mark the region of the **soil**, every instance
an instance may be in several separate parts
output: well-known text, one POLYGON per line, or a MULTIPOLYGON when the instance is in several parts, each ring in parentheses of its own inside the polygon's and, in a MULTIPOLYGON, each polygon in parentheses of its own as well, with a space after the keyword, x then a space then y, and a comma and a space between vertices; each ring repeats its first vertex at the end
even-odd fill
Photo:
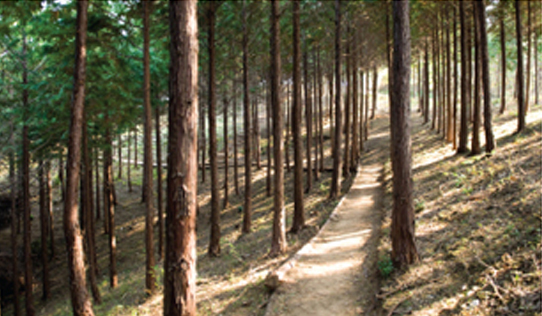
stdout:
POLYGON ((294 266, 285 274, 285 282, 273 295, 267 308, 266 316, 291 315, 369 315, 379 313, 374 299, 378 289, 377 248, 381 225, 380 204, 382 187, 381 178, 389 142, 388 117, 378 117, 374 124, 370 139, 366 144, 366 150, 351 188, 322 229, 312 240, 301 249, 294 266))

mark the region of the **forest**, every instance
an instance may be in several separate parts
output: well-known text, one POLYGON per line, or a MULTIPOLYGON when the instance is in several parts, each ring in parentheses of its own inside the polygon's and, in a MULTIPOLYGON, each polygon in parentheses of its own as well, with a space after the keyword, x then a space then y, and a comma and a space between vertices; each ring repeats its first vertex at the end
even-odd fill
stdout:
POLYGON ((20 0, 0 3, 0 315, 111 316, 146 315, 542 315, 542 71, 542 0, 272 0, 206 1, 126 0, 122 1, 20 0))

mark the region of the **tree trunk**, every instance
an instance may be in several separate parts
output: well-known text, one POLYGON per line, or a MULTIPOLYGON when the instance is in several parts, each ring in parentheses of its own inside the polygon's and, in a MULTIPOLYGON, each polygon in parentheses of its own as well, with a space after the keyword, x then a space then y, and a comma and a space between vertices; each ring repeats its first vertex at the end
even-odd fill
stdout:
POLYGON ((300 2, 297 0, 293 0, 293 44, 294 48, 293 63, 293 114, 292 127, 294 147, 294 215, 291 230, 292 233, 297 233, 303 228, 305 224, 303 192, 303 155, 302 150, 301 127, 302 106, 301 101, 301 59, 300 36, 300 2))
POLYGON ((354 41, 352 56, 352 66, 353 70, 351 71, 352 95, 353 123, 352 121, 353 128, 352 135, 352 147, 351 158, 352 164, 350 168, 352 172, 355 172, 360 157, 359 142, 360 138, 359 133, 359 129, 358 127, 363 117, 362 115, 363 111, 360 112, 358 98, 359 93, 358 88, 357 72, 358 66, 357 62, 358 60, 358 56, 355 52, 357 51, 357 36, 354 35, 353 39, 354 41))
POLYGON ((429 76, 429 43, 430 42, 426 41, 424 47, 424 109, 425 107, 424 114, 424 124, 427 124, 429 121, 429 101, 430 97, 429 76))
POLYGON ((366 107, 364 95, 366 93, 365 91, 364 93, 366 76, 364 71, 361 71, 360 76, 360 113, 359 133, 360 141, 360 151, 361 153, 364 149, 365 143, 364 131, 365 132, 363 124, 364 115, 365 107, 366 107))
POLYGON ((526 76, 525 103, 525 114, 529 111, 530 106, 531 78, 531 59, 532 61, 531 55, 532 47, 531 49, 532 43, 532 35, 531 12, 531 1, 527 1, 527 29, 526 33, 527 39, 527 55, 526 76))
POLYGON ((492 117, 490 83, 489 65, 488 44, 486 25, 486 18, 484 2, 478 1, 474 3, 478 9, 476 10, 480 35, 480 41, 479 45, 480 51, 481 73, 483 84, 484 108, 484 127, 486 142, 486 153, 490 154, 495 147, 495 142, 492 127, 492 117))
POLYGON ((118 146, 117 151, 118 149, 118 179, 122 179, 122 136, 119 132, 118 139, 118 146))
POLYGON ((118 278, 116 268, 116 244, 115 231, 114 210, 113 187, 112 162, 112 142, 110 122, 106 111, 105 121, 107 125, 105 133, 105 147, 103 155, 103 180, 104 202, 104 215, 106 230, 106 234, 108 234, 109 250, 109 261, 110 283, 110 288, 115 288, 118 283, 118 278))
POLYGON ((52 184, 51 169, 51 165, 50 161, 46 161, 45 165, 46 169, 45 171, 46 183, 46 207, 47 207, 46 211, 48 214, 48 218, 49 222, 48 223, 50 254, 50 259, 54 259, 56 255, 55 246, 54 225, 53 202, 52 184))
MULTIPOLYGON (((449 144, 453 142, 453 117, 452 94, 452 71, 451 67, 452 62, 451 57, 451 50, 450 27, 451 22, 450 17, 450 13, 446 13, 447 26, 446 27, 446 42, 445 46, 446 50, 446 110, 446 140, 449 144)), ((453 18, 453 13, 451 6, 446 6, 452 13, 453 18)))
POLYGON ((479 137, 480 129, 481 116, 480 109, 480 76, 481 72, 480 39, 480 35, 479 20, 475 18, 477 15, 478 6, 474 6, 473 20, 474 28, 475 39, 474 43, 475 53, 475 58, 474 91, 473 116, 473 134, 471 146, 471 155, 477 155, 481 153, 480 142, 480 135, 479 137))
POLYGON ((210 241, 208 251, 209 256, 214 257, 220 255, 220 240, 221 236, 220 227, 220 214, 219 197, 217 155, 216 112, 216 93, 215 70, 215 17, 216 17, 215 2, 209 2, 207 8, 208 36, 208 54, 209 58, 208 71, 208 98, 209 120, 209 143, 210 141, 209 153, 211 168, 211 211, 210 224, 211 228, 210 237, 210 241))
POLYGON ((68 259, 69 279, 73 314, 79 316, 94 316, 92 305, 87 291, 86 284, 83 243, 82 237, 79 225, 79 217, 77 200, 80 171, 81 147, 85 90, 86 64, 86 38, 88 1, 77 1, 77 28, 76 37, 74 82, 71 111, 71 119, 68 143, 67 179, 63 221, 68 259))
POLYGON ((341 82, 340 78, 341 66, 341 14, 340 10, 341 10, 340 0, 335 0, 335 74, 336 78, 335 83, 335 117, 334 140, 335 145, 333 148, 333 170, 330 194, 330 199, 337 199, 341 190, 341 134, 342 129, 341 124, 341 82))
POLYGON ((13 296, 14 304, 13 310, 14 308, 13 316, 20 316, 21 314, 19 292, 19 281, 20 281, 18 269, 18 257, 16 254, 18 253, 17 238, 16 215, 17 211, 16 184, 15 165, 15 161, 14 152, 9 152, 9 172, 11 191, 11 237, 12 267, 13 296))
MULTIPOLYGON (((349 153, 350 149, 350 138, 351 130, 350 123, 351 93, 352 89, 351 72, 351 42, 349 39, 346 44, 346 53, 345 57, 346 65, 346 82, 347 80, 346 94, 344 102, 344 124, 345 126, 344 131, 345 141, 343 157, 343 171, 344 177, 348 177, 350 174, 350 157, 349 153)), ((348 37, 351 32, 349 24, 347 27, 346 36, 348 37)))
POLYGON ((270 87, 266 87, 266 123, 267 143, 267 147, 266 151, 267 157, 266 183, 266 193, 269 198, 271 195, 271 167, 272 163, 271 154, 271 112, 270 87))
POLYGON ((270 255, 275 256, 281 254, 286 250, 287 244, 285 233, 284 184, 283 148, 283 130, 284 126, 283 121, 283 112, 280 95, 281 87, 280 33, 279 12, 279 8, 280 2, 276 0, 271 3, 272 8, 271 19, 271 107, 273 111, 273 131, 274 169, 274 205, 273 234, 270 255))
POLYGON ((237 127, 237 82, 234 77, 233 84, 233 134, 234 156, 234 173, 235 193, 239 196, 239 188, 238 165, 238 150, 237 127))
POLYGON ((434 130, 437 125, 437 107, 438 85, 438 77, 437 79, 438 73, 437 67, 438 61, 437 63, 438 58, 437 47, 437 35, 436 31, 433 32, 432 47, 432 70, 433 80, 432 85, 433 99, 432 97, 433 104, 432 115, 431 126, 431 130, 434 130))
POLYGON ((290 86, 291 85, 287 84, 286 101, 287 102, 286 109, 286 126, 285 147, 285 156, 287 172, 291 172, 290 163, 289 143, 290 133, 290 124, 292 116, 291 117, 290 94, 290 86))
POLYGON ((27 315, 32 316, 36 313, 33 304, 33 293, 32 286, 33 276, 31 256, 31 221, 30 190, 30 156, 29 149, 30 143, 28 135, 29 126, 27 121, 29 113, 28 104, 28 89, 26 51, 26 35, 23 29, 23 49, 22 53, 23 63, 23 100, 24 122, 22 139, 23 145, 22 175, 23 197, 24 244, 25 272, 25 283, 26 287, 25 294, 25 303, 27 315))
POLYGON ((500 34, 501 56, 501 101, 500 114, 503 114, 506 109, 506 52, 505 30, 504 21, 504 17, 501 17, 500 22, 500 34))
POLYGON ((128 159, 127 168, 127 181, 129 190, 128 191, 130 194, 133 190, 132 191, 131 174, 131 156, 132 138, 132 134, 131 130, 128 134, 128 144, 127 161, 128 159))
POLYGON ((468 31, 466 23, 465 4, 462 0, 460 3, 459 1, 460 11, 461 44, 461 107, 460 120, 459 143, 457 151, 458 154, 465 153, 469 150, 467 149, 468 135, 468 106, 470 102, 470 96, 468 92, 470 88, 468 77, 468 56, 467 47, 468 49, 467 34, 468 31))
POLYGON ((315 159, 314 164, 314 171, 315 181, 319 181, 320 176, 319 167, 319 142, 320 128, 318 116, 318 101, 319 103, 318 94, 317 73, 316 52, 318 48, 317 46, 312 54, 313 58, 312 69, 313 67, 312 84, 312 98, 313 102, 312 113, 312 120, 314 123, 314 134, 313 138, 314 142, 314 155, 315 159))
POLYGON ((393 103, 390 117, 391 129, 393 184, 393 195, 394 199, 392 215, 391 233, 392 245, 392 260, 397 267, 403 267, 418 261, 418 255, 415 243, 415 237, 413 195, 411 172, 410 105, 410 81, 410 58, 411 54, 410 41, 409 2, 404 0, 393 2, 394 38, 394 43, 392 97, 393 103))
POLYGON ((202 161, 201 164, 201 179, 202 183, 205 183, 206 175, 205 177, 206 171, 206 144, 205 113, 205 108, 202 103, 200 107, 201 112, 200 115, 201 123, 200 121, 201 127, 201 150, 202 161))
POLYGON ((320 129, 319 130, 319 143, 320 165, 320 172, 324 172, 324 124, 323 115, 324 117, 323 110, 323 74, 321 70, 320 57, 321 48, 319 47, 317 55, 317 69, 318 91, 318 109, 319 115, 318 117, 320 129))
POLYGON ((369 88, 370 82, 370 71, 365 72, 367 76, 366 85, 365 101, 364 114, 364 125, 363 123, 364 129, 364 137, 365 141, 367 141, 369 136, 369 118, 368 120, 369 114, 368 116, 369 110, 369 96, 370 86, 369 88))
POLYGON ((253 125, 254 129, 254 147, 257 169, 260 170, 262 169, 261 162, 261 133, 259 117, 259 101, 258 94, 256 94, 254 98, 253 105, 253 112, 254 116, 253 117, 254 121, 253 125))
POLYGON ((44 173, 45 165, 42 159, 40 159, 39 164, 38 170, 39 184, 39 206, 40 212, 41 252, 42 270, 43 268, 42 279, 42 299, 47 300, 50 296, 50 290, 48 256, 48 248, 47 244, 48 238, 48 224, 49 220, 47 211, 46 210, 46 182, 44 173))
MULTIPOLYGON (((99 166, 98 151, 96 146, 94 149, 95 169, 95 181, 96 201, 96 219, 99 220, 100 218, 100 212, 101 208, 100 203, 100 194, 99 185, 100 181, 99 172, 99 166)), ((104 218, 105 220, 105 216, 104 214, 104 218)))
POLYGON ((80 201, 81 207, 81 213, 84 219, 84 231, 85 243, 87 252, 88 272, 91 290, 94 300, 97 304, 101 303, 101 298, 97 284, 97 265, 95 239, 94 228, 93 203, 92 185, 91 181, 92 177, 92 165, 90 155, 88 140, 88 129, 86 121, 86 115, 84 111, 83 115, 82 138, 82 149, 81 172, 81 197, 80 201))
MULTIPOLYGON (((377 67, 375 64, 373 67, 373 79, 372 96, 373 98, 371 115, 370 118, 371 120, 375 118, 375 114, 377 106, 377 102, 378 84, 378 74, 377 67)), ((417 79, 421 81, 421 76, 417 79)), ((420 107, 422 107, 421 102, 420 103, 420 107)))
POLYGON ((168 165, 166 251, 164 286, 164 316, 196 316, 196 233, 195 229, 197 201, 197 134, 198 112, 198 53, 197 0, 170 2, 170 23, 171 43, 170 50, 171 60, 170 75, 168 165))
POLYGON ((59 184, 61 192, 61 198, 64 203, 65 200, 65 190, 64 171, 64 167, 65 169, 63 158, 63 153, 61 152, 59 156, 58 169, 58 174, 59 184))
POLYGON ((158 220, 158 255, 160 259, 163 258, 164 250, 164 231, 163 202, 162 174, 162 165, 161 142, 160 115, 160 106, 157 104, 155 111, 155 127, 156 149, 157 173, 157 198, 158 220))
POLYGON ((524 94, 525 90, 524 89, 523 61, 522 34, 522 30, 520 5, 521 1, 519 0, 515 0, 516 31, 517 51, 517 56, 518 88, 518 126, 517 133, 522 132, 525 128, 525 116, 526 110, 524 94))
POLYGON ((251 138, 252 131, 251 124, 251 117, 249 93, 248 70, 248 27, 246 19, 247 12, 246 1, 243 1, 243 8, 242 12, 243 18, 243 38, 242 42, 243 48, 243 78, 244 100, 244 142, 245 150, 244 154, 245 166, 245 187, 244 208, 243 225, 242 232, 246 234, 251 231, 252 199, 252 172, 251 163, 252 159, 251 144, 252 139, 251 138))
POLYGON ((458 75, 459 77, 458 68, 458 63, 457 52, 458 48, 457 41, 457 20, 458 12, 454 4, 453 19, 453 72, 454 70, 453 79, 453 84, 454 88, 453 93, 453 102, 452 137, 453 149, 456 150, 457 148, 457 110, 458 88, 458 75))
POLYGON ((226 209, 229 207, 229 176, 228 178, 229 170, 229 161, 228 134, 228 110, 229 106, 227 96, 224 92, 223 105, 223 115, 224 119, 223 128, 224 150, 224 197, 223 208, 226 209))
POLYGON ((305 103, 305 110, 306 132, 306 150, 307 170, 306 187, 305 192, 309 193, 312 188, 313 177, 312 158, 312 103, 310 81, 308 73, 308 48, 305 42, 305 50, 303 54, 304 81, 305 103))
MULTIPOLYGON (((145 179, 143 191, 145 198, 145 251, 146 255, 145 276, 145 290, 147 294, 152 294, 155 289, 155 274, 154 267, 155 263, 153 233, 154 223, 153 188, 152 130, 151 88, 150 67, 150 27, 151 1, 143 1, 143 21, 144 51, 143 65, 144 69, 143 97, 144 105, 144 165, 145 179)), ((111 229, 111 237, 115 231, 111 229)), ((158 160, 156 164, 161 164, 158 160)), ((111 223, 115 223, 112 219, 111 223)))

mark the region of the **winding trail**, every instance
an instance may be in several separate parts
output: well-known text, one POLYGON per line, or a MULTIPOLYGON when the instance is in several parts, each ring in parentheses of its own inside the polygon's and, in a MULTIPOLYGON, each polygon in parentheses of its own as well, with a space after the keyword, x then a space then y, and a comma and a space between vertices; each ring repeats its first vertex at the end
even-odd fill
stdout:
POLYGON ((374 125, 371 131, 356 177, 350 189, 319 233, 299 251, 295 265, 285 275, 286 282, 273 294, 267 307, 266 316, 290 315, 301 316, 311 316, 370 315, 378 313, 374 295, 378 290, 377 247, 381 217, 381 203, 382 185, 380 179, 383 172, 383 165, 389 154, 388 117, 381 117, 370 123, 374 125))

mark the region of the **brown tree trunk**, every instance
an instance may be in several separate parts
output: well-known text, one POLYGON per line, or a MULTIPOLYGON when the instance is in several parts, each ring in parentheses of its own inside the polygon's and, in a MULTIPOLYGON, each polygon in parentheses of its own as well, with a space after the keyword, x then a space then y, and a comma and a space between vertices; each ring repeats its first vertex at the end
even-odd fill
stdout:
MULTIPOLYGON (((433 98, 432 97, 433 104, 432 115, 431 126, 431 130, 434 130, 437 126, 437 107, 438 85, 438 77, 437 79, 438 73, 437 67, 438 61, 437 63, 438 58, 437 49, 437 35, 436 31, 433 32, 432 47, 432 72, 433 82, 432 86, 433 98)), ((438 128, 437 131, 438 133, 438 128)))
POLYGON ((75 56, 74 82, 71 112, 71 119, 68 143, 67 179, 63 221, 66 243, 66 248, 68 256, 69 281, 73 314, 79 316, 94 316, 92 305, 86 287, 83 241, 79 224, 79 217, 77 200, 80 171, 81 147, 84 105, 86 68, 86 38, 88 1, 77 1, 77 26, 75 56))
POLYGON ((429 121, 429 102, 430 96, 429 73, 429 43, 430 42, 426 41, 424 47, 424 106, 424 124, 427 124, 429 121))
POLYGON ((238 164, 238 150, 237 127, 237 81, 234 77, 233 84, 233 134, 234 156, 234 177, 235 189, 236 195, 239 195, 239 187, 238 164))
POLYGON ((352 131, 352 146, 351 159, 352 163, 350 168, 352 172, 355 172, 360 157, 359 142, 360 139, 359 134, 359 129, 358 127, 362 120, 363 116, 361 115, 364 111, 360 111, 359 107, 358 98, 359 93, 358 88, 357 72, 358 66, 357 62, 358 60, 358 56, 355 52, 357 51, 357 36, 354 35, 353 39, 354 41, 352 56, 352 64, 353 70, 351 71, 352 95, 353 123, 352 121, 353 128, 352 131))
POLYGON ((20 281, 18 269, 18 257, 16 254, 18 253, 17 238, 16 216, 17 211, 16 192, 15 159, 13 152, 10 152, 9 157, 9 171, 11 195, 11 241, 12 263, 12 267, 13 297, 14 304, 13 311, 14 309, 13 316, 20 316, 21 314, 19 292, 19 281, 20 281))
POLYGON ((229 170, 229 161, 228 134, 228 110, 229 106, 227 96, 224 92, 223 105, 223 121, 224 119, 223 128, 224 150, 224 197, 223 208, 226 209, 229 207, 229 176, 228 178, 229 170))
POLYGON ((305 43, 305 50, 303 54, 304 81, 305 103, 305 110, 306 132, 306 147, 307 173, 305 193, 309 193, 312 188, 313 177, 312 158, 312 103, 310 81, 308 73, 308 48, 305 43))
POLYGON ((321 70, 320 57, 321 48, 319 47, 317 55, 317 70, 318 92, 318 111, 319 113, 318 118, 320 127, 318 136, 319 140, 320 168, 320 172, 324 172, 324 123, 323 116, 324 118, 323 107, 323 74, 321 70))
POLYGON ((118 154, 118 179, 122 179, 122 136, 119 132, 117 143, 118 141, 118 148, 117 146, 118 154))
POLYGON ((211 209, 210 224, 211 228, 210 237, 210 241, 208 251, 209 256, 214 257, 220 255, 220 240, 221 236, 220 225, 220 213, 219 198, 217 154, 216 113, 216 93, 215 70, 215 19, 216 17, 215 2, 209 2, 207 7, 208 37, 208 44, 207 44, 209 60, 208 67, 208 98, 209 120, 209 153, 211 168, 211 209))
POLYGON ((271 107, 273 111, 273 131, 274 169, 274 208, 273 231, 272 241, 270 255, 275 256, 281 254, 286 250, 287 244, 285 233, 284 184, 283 147, 283 130, 284 126, 283 121, 283 112, 280 95, 281 87, 280 33, 279 12, 279 1, 276 0, 271 3, 272 8, 271 17, 271 107))
POLYGON ((99 185, 100 181, 99 172, 99 166, 98 151, 96 146, 94 149, 95 169, 95 178, 96 204, 96 219, 99 220, 100 218, 101 207, 100 204, 100 192, 99 185))
POLYGON ((525 116, 526 110, 524 92, 523 58, 522 37, 521 10, 520 12, 521 4, 520 6, 521 0, 515 0, 516 31, 517 51, 517 56, 518 88, 518 126, 517 133, 522 132, 525 128, 525 116))
POLYGON ((201 129, 200 127, 201 135, 201 144, 200 142, 201 150, 201 160, 202 158, 201 167, 201 179, 202 183, 205 183, 206 175, 206 139, 205 118, 205 108, 203 102, 200 107, 201 112, 200 115, 200 120, 201 129))
MULTIPOLYGON (((346 53, 345 57, 346 67, 346 82, 347 80, 346 94, 344 102, 344 135, 345 139, 344 143, 343 164, 343 171, 344 177, 348 177, 350 174, 350 167, 351 169, 350 160, 350 140, 351 130, 350 123, 351 93, 352 89, 351 72, 351 42, 349 39, 346 44, 346 53)), ((351 35, 351 30, 348 24, 346 34, 347 37, 351 35)))
POLYGON ((42 159, 40 159, 39 164, 38 170, 39 184, 39 202, 40 216, 41 248, 42 274, 42 299, 47 300, 50 296, 49 268, 48 261, 49 263, 47 242, 48 240, 48 229, 49 223, 48 213, 46 209, 46 182, 44 173, 45 165, 42 159))
POLYGON ((333 170, 330 194, 330 199, 337 199, 341 190, 341 133, 342 129, 341 122, 341 79, 341 32, 341 6, 340 0, 335 0, 335 74, 336 78, 335 83, 335 117, 334 140, 335 145, 333 148, 333 170))
MULTIPOLYGON (((446 134, 445 132, 447 142, 452 143, 453 141, 453 117, 452 94, 452 70, 451 49, 450 28, 451 22, 449 13, 446 13, 447 26, 446 27, 446 42, 445 46, 446 50, 446 110, 446 134)), ((447 6, 446 9, 450 9, 453 17, 453 10, 451 10, 451 6, 447 6)))
POLYGON ((489 66, 488 43, 486 27, 486 18, 484 2, 478 1, 474 3, 478 9, 476 10, 477 14, 480 37, 479 47, 480 51, 481 73, 483 85, 484 107, 484 127, 486 143, 486 153, 490 154, 495 147, 495 142, 492 127, 492 118, 491 99, 489 66))
POLYGON ((293 112, 292 128, 294 148, 294 213, 291 231, 293 233, 297 233, 303 228, 305 224, 303 192, 303 155, 302 150, 301 127, 302 106, 301 99, 301 59, 300 36, 300 2, 297 0, 292 1, 293 19, 293 48, 294 52, 293 57, 293 112))
MULTIPOLYGON (((134 169, 137 170, 138 166, 138 132, 137 125, 136 128, 134 130, 134 169)), ((105 215, 104 216, 105 218, 105 215)))
POLYGON ((501 101, 500 114, 503 114, 506 109, 506 49, 505 34, 504 17, 501 17, 500 22, 500 34, 501 56, 501 101))
POLYGON ((50 253, 50 259, 54 259, 56 255, 55 246, 54 225, 53 202, 52 184, 51 169, 51 165, 50 161, 46 161, 45 165, 46 169, 45 171, 46 189, 46 204, 49 222, 48 223, 50 253))
POLYGON ((532 48, 532 35, 531 12, 531 1, 526 1, 527 5, 527 29, 526 33, 527 39, 527 55, 526 76, 525 103, 525 114, 529 111, 530 106, 531 78, 531 62, 532 58, 531 54, 532 48))
POLYGON ((84 219, 84 235, 86 248, 87 252, 88 272, 92 295, 96 303, 101 303, 101 298, 97 284, 97 265, 95 239, 94 228, 93 203, 92 185, 91 181, 92 177, 92 165, 90 155, 88 140, 88 129, 86 121, 86 115, 84 111, 83 115, 82 138, 81 180, 81 197, 80 201, 81 207, 81 213, 84 219))
MULTIPOLYGON (((153 188, 152 130, 151 88, 150 67, 150 27, 151 1, 143 1, 143 21, 144 51, 143 65, 144 69, 143 97, 144 105, 144 171, 146 180, 143 188, 145 199, 145 251, 146 255, 145 274, 145 289, 147 294, 151 294, 155 289, 155 274, 154 267, 155 263, 153 233, 154 223, 153 188)), ((110 233, 113 237, 113 228, 110 233)), ((115 223, 112 219, 111 223, 115 223)), ((157 161, 158 165, 161 162, 157 161)))
POLYGON ((157 175, 157 193, 158 227, 158 253, 159 259, 162 259, 164 254, 164 231, 163 202, 162 174, 162 166, 161 143, 160 116, 160 108, 158 103, 155 110, 155 127, 156 149, 157 175))
POLYGON ((104 215, 106 230, 107 235, 108 233, 109 251, 109 261, 110 283, 110 288, 115 288, 118 283, 118 278, 116 268, 116 241, 115 232, 114 209, 112 164, 112 145, 111 129, 108 115, 106 112, 105 121, 107 125, 105 133, 105 147, 103 155, 103 180, 104 202, 104 215))
POLYGON ((269 198, 271 195, 271 168, 272 164, 271 153, 271 105, 270 87, 266 87, 266 123, 267 143, 267 147, 266 151, 267 157, 266 183, 266 193, 269 198))
POLYGON ((368 120, 369 114, 368 116, 369 110, 369 96, 370 86, 369 88, 370 82, 370 71, 365 72, 367 76, 366 85, 365 102, 364 113, 364 125, 363 123, 364 129, 364 140, 367 141, 369 136, 369 118, 368 120))
POLYGON ((479 22, 476 18, 478 8, 475 5, 474 8, 473 19, 475 39, 474 43, 475 51, 475 56, 474 91, 473 116, 473 134, 471 146, 471 155, 477 155, 481 153, 480 142, 480 135, 479 137, 480 129, 481 118, 480 105, 480 76, 481 72, 480 49, 480 33, 479 22))
POLYGON ((468 106, 470 102, 470 96, 468 92, 470 88, 470 83, 468 79, 468 55, 467 48, 468 50, 467 32, 469 32, 466 24, 465 3, 462 1, 459 2, 460 10, 461 45, 461 105, 460 120, 459 143, 457 151, 458 154, 465 153, 469 150, 467 149, 468 135, 468 106))
POLYGON ((197 0, 189 1, 173 1, 169 3, 170 9, 170 25, 171 41, 170 52, 171 58, 170 76, 169 119, 167 208, 166 251, 164 286, 164 316, 196 316, 196 233, 195 229, 197 201, 197 134, 198 112, 198 53, 197 0))
POLYGON ((393 2, 394 38, 393 75, 392 89, 393 93, 393 104, 390 117, 391 129, 393 184, 393 195, 394 199, 392 215, 391 233, 392 245, 392 260, 397 267, 403 267, 418 261, 418 255, 415 243, 414 213, 411 163, 410 130, 410 84, 409 80, 410 74, 410 58, 411 54, 410 41, 409 2, 404 0, 393 2))
POLYGON ((131 157, 132 137, 132 131, 128 132, 128 142, 127 163, 127 176, 128 192, 132 192, 131 173, 131 165, 132 165, 131 161, 131 157))
POLYGON ((458 88, 458 75, 459 77, 458 68, 458 62, 457 53, 458 49, 457 40, 457 25, 458 15, 457 10, 454 4, 453 19, 453 78, 453 84, 454 88, 453 93, 453 103, 452 136, 453 150, 457 149, 457 110, 458 88))
POLYGON ((24 234, 24 251, 25 265, 24 269, 25 275, 25 283, 26 287, 25 294, 26 315, 32 316, 36 313, 33 304, 33 292, 32 288, 33 280, 33 276, 31 254, 31 221, 30 190, 30 156, 29 149, 30 143, 28 135, 29 126, 27 121, 29 113, 28 104, 27 72, 26 49, 26 35, 23 29, 23 48, 22 52, 23 64, 23 100, 24 122, 22 140, 23 143, 22 166, 23 208, 24 234))
POLYGON ((312 120, 314 123, 314 134, 313 138, 314 142, 314 155, 315 159, 314 164, 314 176, 315 181, 319 181, 320 176, 319 167, 319 134, 320 129, 318 115, 318 101, 319 103, 318 95, 317 72, 316 57, 316 53, 315 51, 319 49, 316 47, 313 51, 313 59, 312 66, 313 70, 312 81, 312 98, 313 102, 312 113, 312 120))
POLYGON ((61 192, 61 198, 64 203, 65 200, 65 190, 64 171, 64 167, 65 169, 63 158, 63 153, 61 152, 59 156, 58 168, 58 172, 59 184, 61 192))
POLYGON ((285 154, 286 166, 287 172, 291 172, 290 161, 289 145, 290 131, 291 113, 290 98, 291 100, 290 93, 290 86, 291 85, 287 84, 286 101, 286 125, 285 146, 285 150, 284 148, 285 154))
POLYGON ((367 93, 363 90, 365 89, 365 84, 366 76, 364 71, 361 71, 360 76, 360 116, 359 131, 360 147, 360 151, 361 153, 364 149, 365 144, 364 127, 363 122, 365 107, 368 105, 365 102, 364 94, 367 93))
POLYGON ((243 223, 242 232, 246 234, 251 231, 252 199, 252 170, 251 166, 252 158, 251 144, 252 138, 251 117, 249 93, 248 70, 248 27, 246 19, 247 12, 246 3, 244 0, 242 13, 243 19, 243 38, 242 42, 243 48, 243 75, 244 103, 244 142, 245 150, 244 154, 245 170, 245 186, 244 209, 243 223))
MULTIPOLYGON (((372 109, 370 119, 374 119, 377 106, 377 102, 378 84, 378 73, 376 65, 374 66, 373 67, 373 77, 372 98, 373 96, 372 109)), ((421 76, 419 76, 418 80, 421 81, 421 76)), ((420 101, 420 107, 422 106, 420 101)), ((420 63, 421 65, 421 60, 420 63)))

